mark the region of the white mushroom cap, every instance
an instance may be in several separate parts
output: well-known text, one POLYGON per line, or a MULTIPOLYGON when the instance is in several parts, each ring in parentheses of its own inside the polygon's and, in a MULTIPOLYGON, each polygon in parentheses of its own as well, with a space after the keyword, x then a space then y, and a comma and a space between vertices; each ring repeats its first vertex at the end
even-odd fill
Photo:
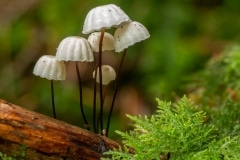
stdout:
POLYGON ((150 35, 148 31, 141 23, 133 21, 126 24, 122 25, 115 31, 114 36, 114 44, 115 50, 116 52, 120 52, 126 48, 127 48, 132 45, 136 43, 146 39, 150 37, 150 35))
POLYGON ((58 60, 69 61, 84 61, 89 62, 94 61, 94 58, 91 46, 89 42, 84 38, 76 36, 71 36, 63 39, 60 43, 57 49, 56 56, 56 57, 58 60))
POLYGON ((45 56, 40 57, 36 64, 35 65, 33 72, 34 75, 39 76, 43 78, 47 78, 49 80, 65 80, 66 78, 66 70, 64 62, 60 61, 57 60, 54 56, 48 55, 43 55, 45 56))
POLYGON ((90 10, 87 15, 85 19, 82 33, 84 34, 88 34, 93 32, 95 31, 99 31, 104 28, 104 29, 108 29, 112 27, 117 27, 123 23, 125 22, 129 22, 130 20, 130 19, 121 8, 113 4, 107 4, 109 5, 104 5, 96 7, 90 10))
MULTIPOLYGON (((104 34, 102 46, 102 51, 110 50, 114 50, 114 37, 109 33, 108 32, 104 32, 104 34)), ((93 32, 95 33, 91 33, 88 38, 89 43, 90 43, 94 52, 98 52, 99 50, 99 44, 100 40, 101 32, 93 32)))
MULTIPOLYGON (((116 76, 116 72, 115 71, 111 66, 107 65, 102 65, 101 70, 102 68, 102 83, 103 85, 107 85, 111 82, 109 81, 115 80, 116 76)), ((99 84, 100 82, 99 72, 99 68, 98 66, 97 72, 97 76, 96 80, 99 84)), ((93 78, 95 78, 95 70, 93 73, 93 78)))

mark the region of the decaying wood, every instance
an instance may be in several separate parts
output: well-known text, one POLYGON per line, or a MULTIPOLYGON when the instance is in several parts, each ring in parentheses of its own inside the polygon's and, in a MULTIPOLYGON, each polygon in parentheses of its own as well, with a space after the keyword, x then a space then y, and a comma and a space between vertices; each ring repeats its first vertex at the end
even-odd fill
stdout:
POLYGON ((42 115, 7 102, 3 100, 0 100, 0 151, 4 153, 12 153, 18 149, 23 145, 27 146, 26 147, 26 159, 36 160, 43 159, 54 159, 80 159, 93 160, 100 159, 104 151, 114 148, 116 148, 120 145, 118 143, 112 140, 102 136, 95 134, 84 129, 79 128, 58 120, 42 115))

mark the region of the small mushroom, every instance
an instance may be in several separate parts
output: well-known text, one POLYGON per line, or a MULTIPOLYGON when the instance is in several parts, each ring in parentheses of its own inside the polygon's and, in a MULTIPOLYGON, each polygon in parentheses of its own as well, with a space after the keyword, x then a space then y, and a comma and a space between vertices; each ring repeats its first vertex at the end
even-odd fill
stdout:
MULTIPOLYGON (((111 81, 116 79, 116 73, 115 71, 111 66, 107 65, 103 65, 101 66, 102 74, 102 85, 104 85, 104 89, 105 89, 103 96, 102 107, 100 107, 100 110, 98 116, 98 123, 100 123, 101 131, 105 130, 103 128, 103 117, 102 119, 103 113, 103 106, 105 94, 106 94, 107 86, 111 81)), ((93 73, 93 77, 96 81, 96 82, 100 83, 100 78, 99 73, 100 71, 99 66, 93 73)), ((106 135, 103 132, 100 134, 106 135)), ((96 111, 95 112, 95 107, 94 110, 94 116, 96 111)), ((95 122, 95 117, 94 120, 95 122)))
POLYGON ((113 4, 107 4, 109 5, 104 5, 96 7, 90 10, 87 15, 85 19, 82 32, 83 34, 87 34, 104 29, 108 29, 112 27, 117 27, 122 24, 130 21, 130 19, 121 8, 113 4))
POLYGON ((57 49, 56 56, 56 57, 58 60, 69 61, 73 61, 90 62, 94 61, 94 59, 91 46, 90 44, 85 38, 76 36, 71 36, 64 38, 60 43, 57 49))
POLYGON ((118 67, 115 85, 115 89, 114 92, 110 109, 108 116, 106 132, 106 136, 108 136, 109 127, 110 125, 110 121, 112 113, 114 106, 115 101, 118 88, 118 84, 120 72, 122 67, 127 50, 128 47, 136 43, 146 39, 150 37, 150 35, 148 31, 143 25, 138 22, 132 21, 134 22, 131 22, 123 24, 119 27, 117 29, 114 34, 114 47, 116 52, 120 52, 123 51, 123 52, 119 67, 118 67))
MULTIPOLYGON (((116 73, 115 71, 111 66, 107 65, 102 65, 101 70, 102 68, 102 84, 104 85, 108 85, 113 79, 114 81, 116 77, 116 73)), ((99 83, 100 83, 99 71, 99 67, 98 66, 97 72, 96 76, 97 75, 96 81, 99 83)), ((95 70, 93 73, 93 78, 95 78, 95 70)))
POLYGON ((80 108, 83 119, 88 130, 89 130, 87 119, 84 113, 82 95, 82 84, 81 77, 78 64, 78 61, 83 62, 90 62, 94 61, 94 58, 91 46, 89 42, 84 38, 76 36, 71 36, 63 39, 60 43, 57 49, 56 56, 56 57, 58 60, 69 61, 74 61, 75 63, 76 71, 78 79, 79 89, 80 108))
POLYGON ((58 61, 54 56, 49 55, 45 55, 41 57, 40 57, 36 64, 35 65, 33 72, 34 75, 39 76, 43 78, 46 78, 51 81, 51 87, 52 103, 53 117, 56 118, 55 106, 54 97, 54 91, 53 80, 65 80, 66 78, 66 70, 65 65, 62 61, 58 61))
MULTIPOLYGON (((102 51, 110 50, 114 50, 114 38, 110 33, 106 32, 104 34, 102 45, 102 51)), ((101 32, 94 32, 90 34, 88 38, 88 40, 91 45, 94 52, 99 52, 99 47, 101 32)))
POLYGON ((148 31, 141 23, 134 21, 133 21, 126 24, 122 25, 118 28, 117 29, 114 34, 114 44, 115 50, 116 52, 120 52, 136 43, 144 40, 150 37, 150 35, 148 31))

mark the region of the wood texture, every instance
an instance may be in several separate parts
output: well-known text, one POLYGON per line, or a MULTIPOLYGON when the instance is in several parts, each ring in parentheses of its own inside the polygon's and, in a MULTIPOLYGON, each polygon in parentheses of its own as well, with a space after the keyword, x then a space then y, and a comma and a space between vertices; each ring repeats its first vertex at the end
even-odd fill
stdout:
POLYGON ((118 143, 108 138, 95 134, 84 129, 79 128, 66 123, 29 110, 23 108, 10 103, 0 99, 0 151, 4 153, 11 154, 15 151, 20 148, 21 144, 26 146, 26 159, 30 159, 32 160, 37 159, 41 159, 45 160, 49 159, 53 160, 55 159, 92 160, 100 159, 104 151, 114 148, 119 147, 118 143))

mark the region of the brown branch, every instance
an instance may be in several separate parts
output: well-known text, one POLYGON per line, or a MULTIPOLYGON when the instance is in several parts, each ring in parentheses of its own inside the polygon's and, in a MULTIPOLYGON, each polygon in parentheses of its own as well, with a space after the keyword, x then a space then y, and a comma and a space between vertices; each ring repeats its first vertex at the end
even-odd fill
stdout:
POLYGON ((93 160, 100 159, 104 151, 114 148, 118 148, 119 144, 112 140, 107 138, 77 127, 32 111, 27 110, 23 108, 7 102, 3 100, 0 100, 0 151, 4 153, 12 153, 18 148, 22 145, 26 145, 26 159, 52 159, 50 160, 59 159, 80 159, 93 160))

